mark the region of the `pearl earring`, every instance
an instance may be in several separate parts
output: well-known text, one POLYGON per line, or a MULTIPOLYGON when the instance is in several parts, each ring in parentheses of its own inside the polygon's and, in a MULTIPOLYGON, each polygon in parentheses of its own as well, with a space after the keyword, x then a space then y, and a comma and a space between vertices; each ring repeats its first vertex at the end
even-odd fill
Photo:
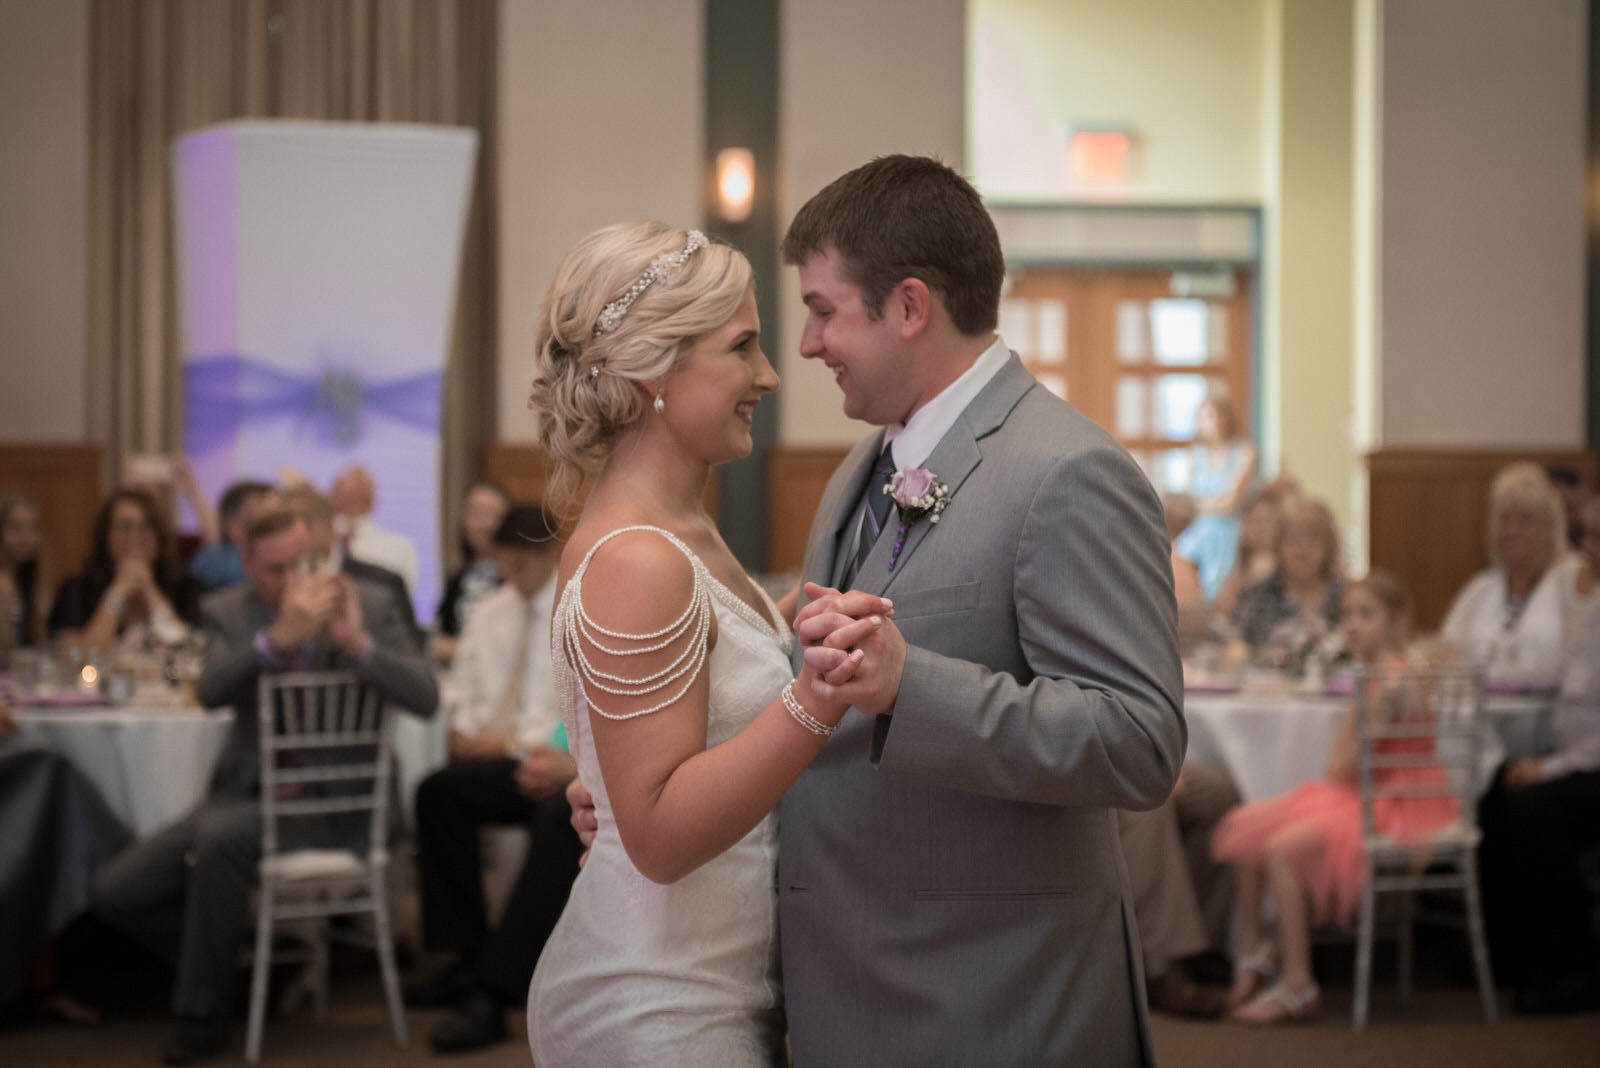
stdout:
POLYGON ((665 406, 663 393, 658 392, 654 399, 653 405, 655 412, 659 414, 664 413, 665 406))

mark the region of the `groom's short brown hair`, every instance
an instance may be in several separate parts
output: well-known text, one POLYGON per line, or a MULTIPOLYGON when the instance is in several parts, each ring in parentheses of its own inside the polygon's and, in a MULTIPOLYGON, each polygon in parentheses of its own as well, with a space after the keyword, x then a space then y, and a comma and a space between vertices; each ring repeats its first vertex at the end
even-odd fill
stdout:
POLYGON ((784 237, 781 250, 785 263, 794 265, 831 250, 842 258, 848 278, 860 289, 866 310, 875 318, 880 316, 889 293, 906 277, 918 278, 939 296, 958 331, 971 337, 995 330, 1005 266, 996 229, 974 186, 940 160, 893 154, 879 158, 840 177, 816 194, 800 209, 784 237))

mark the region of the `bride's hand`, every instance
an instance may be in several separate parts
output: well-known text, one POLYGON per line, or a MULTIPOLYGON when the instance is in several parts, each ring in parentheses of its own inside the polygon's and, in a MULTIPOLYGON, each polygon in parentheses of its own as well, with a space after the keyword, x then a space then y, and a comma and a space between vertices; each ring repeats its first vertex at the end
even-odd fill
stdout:
POLYGON ((874 619, 873 628, 893 615, 893 603, 889 599, 857 591, 843 592, 808 582, 804 589, 809 602, 797 615, 793 627, 803 646, 808 648, 825 642, 837 648, 848 648, 869 633, 869 629, 848 630, 853 625, 874 619), (850 635, 850 640, 841 642, 842 633, 850 635))

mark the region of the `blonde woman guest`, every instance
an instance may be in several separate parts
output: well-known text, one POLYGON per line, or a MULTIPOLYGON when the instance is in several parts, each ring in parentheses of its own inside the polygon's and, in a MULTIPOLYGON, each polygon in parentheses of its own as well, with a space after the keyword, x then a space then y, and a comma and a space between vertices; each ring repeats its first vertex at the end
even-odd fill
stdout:
POLYGON ((1240 510, 1255 480, 1257 457, 1253 443, 1239 434, 1236 417, 1229 403, 1222 397, 1210 397, 1202 404, 1197 415, 1196 444, 1192 447, 1191 492, 1198 514, 1175 545, 1180 555, 1196 564, 1206 599, 1214 599, 1232 564, 1240 531, 1240 510))
POLYGON ((1269 578, 1244 588, 1229 620, 1252 650, 1265 646, 1291 628, 1310 635, 1332 632, 1338 625, 1342 588, 1339 539, 1332 513, 1322 501, 1308 497, 1292 497, 1282 502, 1274 551, 1279 567, 1269 578))
MULTIPOLYGON (((532 394, 539 443, 556 467, 551 489, 558 501, 589 471, 595 480, 561 560, 552 641, 562 719, 584 784, 593 796, 599 831, 557 926, 540 957, 527 999, 530 1045, 540 1068, 674 1064, 750 1066, 786 1064, 777 970, 775 804, 819 751, 848 705, 817 696, 817 669, 790 670, 791 624, 739 565, 701 504, 713 468, 751 453, 754 409, 780 382, 763 351, 750 266, 741 254, 696 232, 640 223, 609 227, 585 237, 564 259, 541 310, 532 394)), ((868 637, 882 618, 839 618, 840 650, 868 637)), ((851 677, 863 654, 829 650, 839 681, 851 677)), ((880 598, 852 594, 862 613, 889 611, 880 598)))
POLYGON ((0 623, 13 627, 8 643, 15 648, 38 645, 44 633, 44 614, 50 578, 39 509, 28 497, 16 494, 0 498, 0 585, 11 612, 0 623))
POLYGON ((1492 681, 1555 686, 1560 675, 1563 644, 1562 589, 1573 582, 1578 556, 1566 557, 1566 538, 1561 501, 1541 468, 1532 463, 1515 463, 1500 470, 1490 491, 1489 546, 1491 566, 1472 578, 1456 597, 1440 631, 1461 657, 1484 664, 1492 681))
POLYGON ((1244 588, 1271 577, 1279 569, 1276 549, 1282 493, 1271 490, 1264 490, 1252 498, 1244 508, 1234 562, 1212 602, 1221 619, 1230 617, 1244 588))

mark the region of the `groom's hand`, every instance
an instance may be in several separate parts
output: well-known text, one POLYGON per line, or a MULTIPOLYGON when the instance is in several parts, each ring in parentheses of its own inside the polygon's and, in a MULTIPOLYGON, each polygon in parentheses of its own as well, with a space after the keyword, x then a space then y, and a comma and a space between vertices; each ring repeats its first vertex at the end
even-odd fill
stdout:
MULTIPOLYGON (((855 590, 843 592, 813 583, 806 583, 804 588, 808 603, 795 618, 794 629, 803 646, 812 647, 826 642, 834 648, 849 649, 867 633, 893 614, 893 603, 889 599, 855 590), (838 634, 841 630, 847 631, 839 640, 828 640, 838 634), (847 630, 855 624, 869 624, 855 629, 847 630)), ((821 665, 814 665, 820 670, 829 670, 821 665)))
POLYGON ((829 667, 844 641, 851 637, 850 627, 839 628, 823 638, 820 645, 807 648, 804 654, 806 662, 822 675, 812 683, 812 690, 819 698, 853 706, 868 715, 892 714, 904 672, 907 646, 903 636, 891 620, 882 619, 880 623, 851 644, 862 656, 848 665, 851 675, 847 681, 838 681, 838 672, 829 667))

